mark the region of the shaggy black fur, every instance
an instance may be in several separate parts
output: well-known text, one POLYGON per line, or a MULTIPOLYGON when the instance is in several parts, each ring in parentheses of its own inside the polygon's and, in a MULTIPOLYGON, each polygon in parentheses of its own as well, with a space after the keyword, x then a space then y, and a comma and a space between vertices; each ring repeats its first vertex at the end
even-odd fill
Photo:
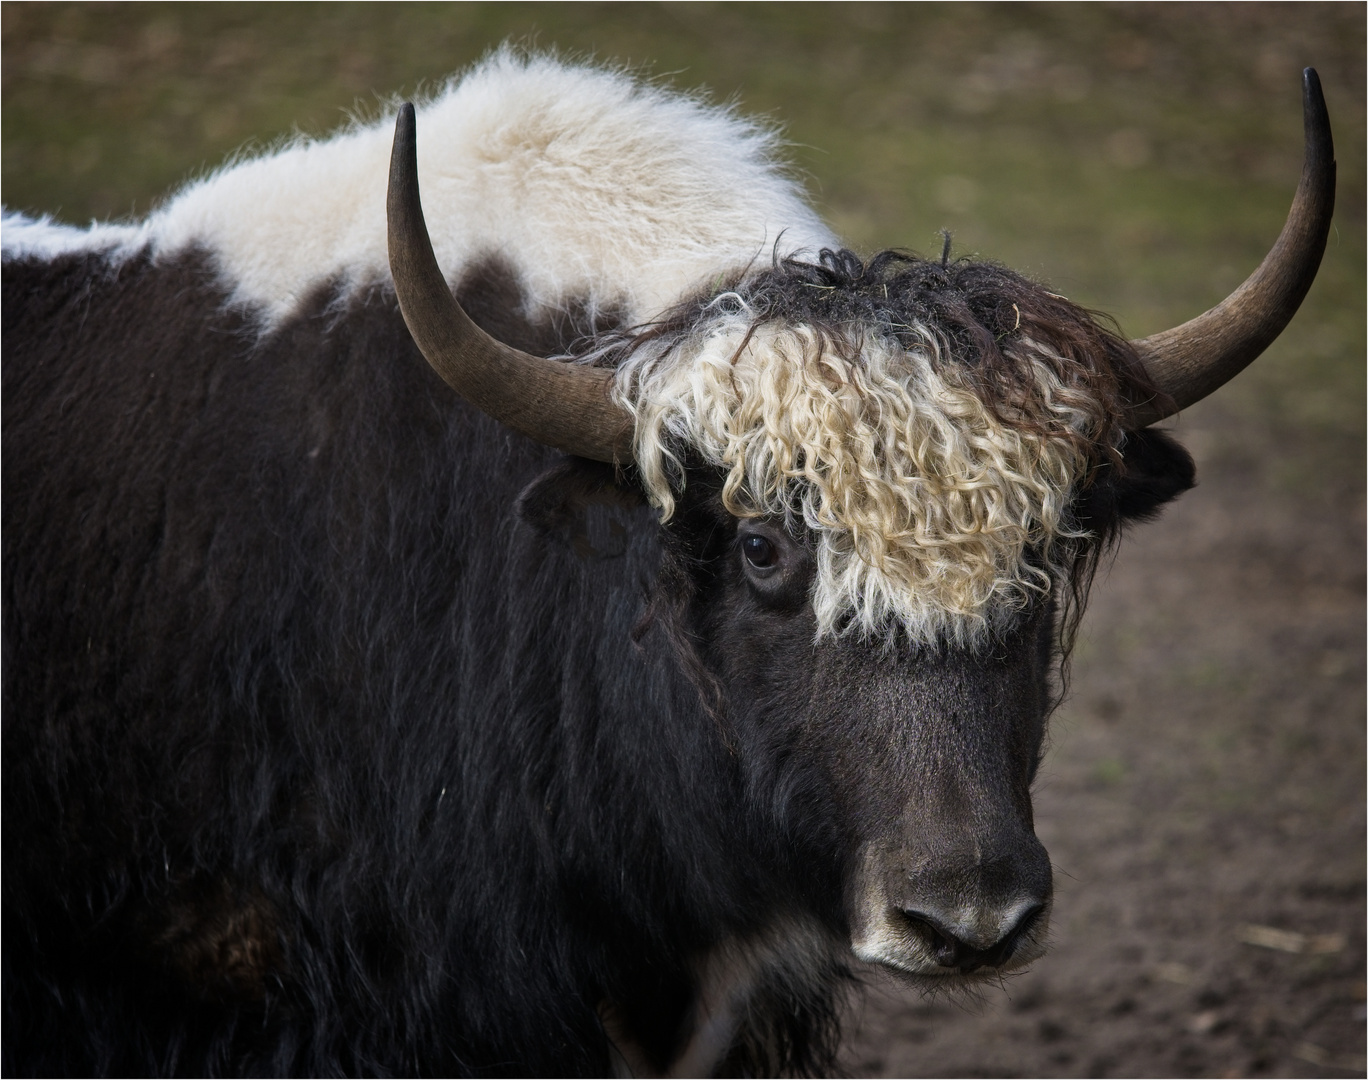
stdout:
MULTIPOLYGON (((390 295, 377 291, 337 311, 329 288, 268 337, 228 309, 205 254, 165 264, 74 257, 4 264, 3 647, 3 1061, 5 1074, 220 1074, 607 1075, 612 1065, 606 1020, 653 1069, 668 1066, 688 1038, 702 957, 793 924, 828 942, 761 969, 750 1009, 722 1068, 756 1075, 829 1070, 846 981, 844 888, 855 842, 891 817, 929 716, 948 709, 965 718, 942 740, 974 756, 994 787, 975 793, 1029 832, 1029 788, 1044 726, 1050 611, 1031 612, 1003 657, 877 660, 846 650, 813 657, 798 546, 784 587, 750 581, 738 559, 736 532, 700 475, 674 526, 661 530, 626 476, 541 449, 462 403, 417 356, 390 295), (876 684, 925 713, 842 705, 850 687, 876 684), (705 681, 728 700, 725 728, 699 691, 705 681), (864 744, 903 747, 896 759, 861 757, 864 744)), ((548 354, 601 327, 519 323, 516 284, 493 264, 466 278, 461 299, 476 318, 511 344, 548 354)), ((1137 492, 1119 467, 1100 480, 1086 513, 1102 532, 1183 484, 1161 477, 1137 492)))

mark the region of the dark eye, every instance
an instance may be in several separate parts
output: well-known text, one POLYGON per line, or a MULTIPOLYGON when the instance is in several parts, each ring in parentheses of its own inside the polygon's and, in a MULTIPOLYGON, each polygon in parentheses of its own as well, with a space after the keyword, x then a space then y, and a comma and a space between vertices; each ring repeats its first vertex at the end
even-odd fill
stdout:
POLYGON ((774 545, 765 537, 757 535, 750 535, 743 538, 742 543, 742 548, 748 562, 757 569, 767 569, 773 567, 777 561, 778 553, 774 545))

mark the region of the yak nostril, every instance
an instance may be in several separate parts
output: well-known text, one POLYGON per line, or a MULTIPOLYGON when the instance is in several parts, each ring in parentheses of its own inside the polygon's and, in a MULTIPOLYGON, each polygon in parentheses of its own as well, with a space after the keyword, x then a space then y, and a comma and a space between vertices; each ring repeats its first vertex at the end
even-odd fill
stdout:
POLYGON ((981 948, 962 940, 941 921, 923 911, 901 909, 900 914, 939 966, 958 969, 964 975, 984 967, 997 967, 1006 963, 1012 956, 1020 942, 1035 926, 1045 909, 1045 904, 1036 904, 1022 912, 1014 926, 991 945, 981 948))
POLYGON ((1037 923, 1045 910, 1045 904, 1035 904, 1022 913, 1014 927, 1000 939, 999 943, 993 947, 993 951, 1002 953, 998 963, 1005 962, 1011 955, 1022 938, 1028 934, 1037 923))
POLYGON ((918 936, 937 964, 943 967, 964 968, 966 964, 971 964, 970 970, 981 965, 976 960, 981 951, 963 941, 937 920, 924 912, 910 910, 901 912, 914 934, 918 936))

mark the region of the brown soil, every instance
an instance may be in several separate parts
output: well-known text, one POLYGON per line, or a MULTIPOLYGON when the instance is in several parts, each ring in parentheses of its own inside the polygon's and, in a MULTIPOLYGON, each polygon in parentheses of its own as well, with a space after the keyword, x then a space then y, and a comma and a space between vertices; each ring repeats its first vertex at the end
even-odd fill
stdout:
POLYGON ((1075 655, 1071 695, 1053 721, 1052 746, 1036 788, 1037 828, 1057 867, 1052 951, 1028 972, 986 991, 977 1005, 925 999, 878 976, 843 1061, 851 1074, 883 1076, 1339 1076, 1364 1073, 1365 823, 1364 788, 1364 511, 1356 463, 1317 470, 1318 464, 1348 461, 1341 446, 1302 444, 1226 407, 1219 396, 1184 415, 1177 431, 1198 458, 1200 487, 1126 538, 1109 575, 1099 578, 1075 655), (1253 926, 1293 932, 1281 938, 1253 926))

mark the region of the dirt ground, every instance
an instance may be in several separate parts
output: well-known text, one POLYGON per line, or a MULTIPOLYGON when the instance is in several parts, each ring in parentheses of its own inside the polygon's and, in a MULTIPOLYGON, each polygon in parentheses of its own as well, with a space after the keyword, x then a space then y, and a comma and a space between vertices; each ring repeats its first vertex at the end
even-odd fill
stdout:
POLYGON ((1285 445, 1294 461, 1319 450, 1223 409, 1218 398, 1185 413, 1177 429, 1198 458, 1200 486, 1124 542, 1109 576, 1097 583, 1076 655, 1070 698, 1053 722, 1052 747, 1036 791, 1037 829, 1057 868, 1052 953, 971 1008, 923 998, 877 979, 845 1057, 848 1072, 872 1076, 1336 1076, 1364 1073, 1364 505, 1354 480, 1288 478, 1266 448, 1285 445))

